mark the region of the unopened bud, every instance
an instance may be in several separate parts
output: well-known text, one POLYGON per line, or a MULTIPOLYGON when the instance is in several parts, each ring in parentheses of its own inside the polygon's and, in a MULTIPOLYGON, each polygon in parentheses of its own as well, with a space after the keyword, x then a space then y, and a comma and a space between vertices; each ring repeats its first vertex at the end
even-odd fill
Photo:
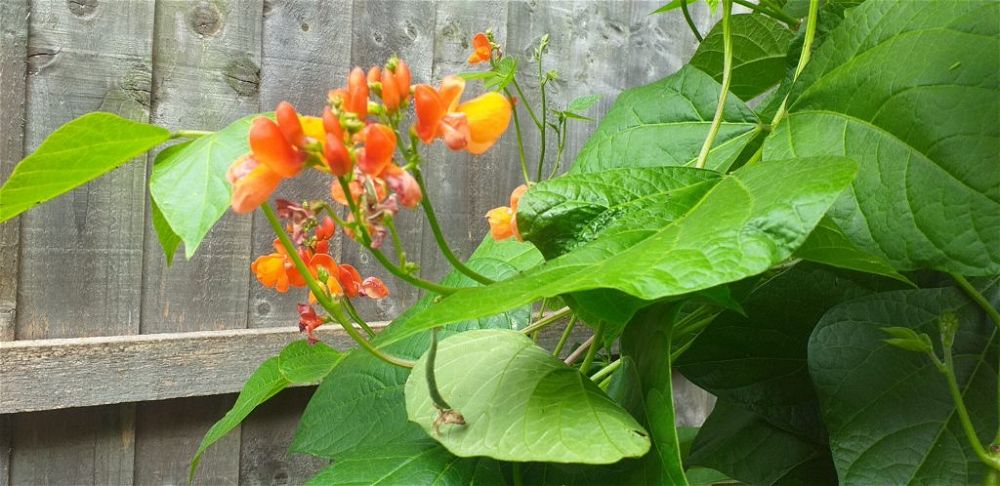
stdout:
POLYGON ((950 311, 943 313, 939 318, 939 329, 941 334, 942 346, 946 348, 951 348, 953 345, 955 336, 959 328, 959 320, 956 314, 950 311))

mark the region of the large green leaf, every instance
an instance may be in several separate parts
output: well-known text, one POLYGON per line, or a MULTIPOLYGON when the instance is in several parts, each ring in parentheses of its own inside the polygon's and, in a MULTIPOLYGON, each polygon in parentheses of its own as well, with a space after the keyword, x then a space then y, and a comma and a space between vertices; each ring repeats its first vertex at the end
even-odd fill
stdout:
POLYGON ((801 263, 761 282, 743 302, 746 316, 731 311, 719 315, 697 338, 689 349, 678 358, 675 367, 694 383, 722 399, 752 411, 775 426, 817 442, 825 441, 826 434, 819 415, 819 406, 808 371, 807 358, 807 343, 812 330, 828 309, 842 302, 879 291, 903 287, 894 281, 852 272, 840 271, 809 263, 801 263))
POLYGON ((158 158, 150 177, 150 193, 168 224, 184 242, 186 258, 191 258, 202 240, 211 228, 230 207, 231 187, 226 178, 227 169, 235 160, 249 151, 248 134, 252 120, 260 115, 252 115, 236 121, 218 132, 200 137, 180 149, 158 158))
POLYGON ((345 355, 321 342, 311 344, 304 339, 290 344, 283 349, 279 356, 279 370, 286 379, 293 383, 317 383, 329 374, 345 355))
POLYGON ((829 217, 824 217, 803 244, 795 251, 795 256, 804 260, 820 263, 848 270, 852 270, 879 275, 895 279, 912 286, 912 282, 898 272, 881 257, 858 248, 829 217))
MULTIPOLYGON (((730 91, 744 100, 749 100, 763 93, 783 79, 787 51, 794 35, 785 25, 768 16, 756 14, 739 14, 731 16, 730 22, 732 35, 734 39, 730 91)), ((700 44, 689 64, 698 68, 712 76, 716 81, 721 82, 723 75, 724 48, 722 23, 718 22, 700 44)))
POLYGON ((436 486, 467 485, 506 485, 498 462, 487 458, 466 459, 454 456, 436 442, 426 437, 420 440, 389 444, 374 450, 355 451, 338 458, 332 465, 322 471, 307 484, 317 486, 348 485, 430 485, 436 486))
POLYGON ((894 2, 870 1, 850 10, 846 18, 817 51, 793 91, 789 114, 765 143, 764 158, 785 158, 793 156, 842 155, 856 160, 861 166, 859 176, 829 214, 859 248, 883 256, 899 271, 927 268, 973 275, 1000 274, 1000 97, 998 91, 1000 64, 1000 11, 994 2, 894 2))
MULTIPOLYGON (((580 152, 571 170, 572 173, 596 172, 619 167, 647 167, 693 165, 697 158, 712 121, 721 89, 720 85, 704 72, 692 67, 684 67, 675 74, 648 85, 626 90, 621 93, 613 106, 580 152)), ((759 134, 758 121, 753 112, 738 99, 728 97, 724 117, 706 166, 711 169, 724 170, 730 166, 748 143, 759 134)))
MULTIPOLYGON (((166 260, 168 266, 172 265, 173 259, 177 249, 181 244, 181 240, 168 223, 157 205, 155 200, 150 198, 151 214, 151 222, 165 256, 166 260)), ((160 151, 155 158, 154 165, 171 157, 171 154, 183 149, 192 142, 188 141, 170 146, 160 151)))
POLYGON ((439 390, 451 406, 463 415, 466 423, 459 426, 446 425, 437 432, 433 424, 438 413, 430 397, 425 377, 426 355, 419 359, 406 384, 406 406, 409 417, 454 454, 464 457, 483 456, 510 461, 530 461, 599 464, 610 464, 627 457, 640 457, 649 450, 650 442, 646 432, 634 419, 577 370, 568 366, 520 332, 505 330, 478 330, 458 334, 443 340, 439 345, 435 370, 439 390))
POLYGON ((622 354, 630 359, 635 365, 634 371, 640 384, 641 407, 643 422, 649 429, 653 443, 653 454, 647 460, 655 463, 659 473, 655 481, 649 483, 658 484, 687 485, 679 437, 675 422, 675 412, 673 400, 671 357, 672 322, 680 308, 680 304, 662 304, 649 307, 637 315, 626 327, 621 344, 622 354))
POLYGON ((758 415, 726 400, 719 400, 694 441, 688 464, 709 467, 737 480, 756 485, 836 485, 837 479, 829 449, 825 443, 818 443, 778 428, 758 415))
MULTIPOLYGON (((427 437, 421 428, 407 419, 403 394, 403 388, 409 372, 382 362, 363 350, 353 350, 327 377, 314 394, 301 419, 292 446, 293 451, 329 458, 341 458, 354 451, 376 449, 427 437)), ((487 237, 466 264, 489 277, 500 279, 536 265, 542 256, 529 244, 512 241, 496 242, 487 237)), ((416 313, 430 305, 435 296, 425 298, 397 319, 373 340, 375 344, 396 355, 416 359, 427 349, 430 341, 427 332, 388 346, 384 344, 386 332, 403 325, 416 313)), ((530 307, 522 307, 511 311, 446 327, 441 334, 445 335, 470 329, 523 327, 530 319, 530 307)), ((454 271, 443 282, 450 285, 477 285, 474 281, 454 271)))
POLYGON ((34 152, 19 163, 0 190, 0 222, 6 221, 35 206, 94 180, 167 140, 171 134, 164 128, 126 119, 110 113, 96 112, 84 115, 67 123, 48 136, 34 152))
MULTIPOLYGON (((902 350, 884 341, 888 336, 881 328, 905 327, 934 336, 939 336, 938 323, 942 315, 953 312, 960 324, 953 346, 958 384, 981 443, 989 443, 997 429, 997 329, 971 300, 956 289, 939 288, 923 290, 907 290, 877 294, 840 305, 830 310, 815 329, 809 343, 809 370, 820 398, 824 420, 828 427, 835 464, 842 484, 982 484, 986 467, 978 461, 967 442, 944 377, 925 354, 902 350)), ((1000 291, 995 286, 985 293, 995 308, 1000 302, 1000 291)))
MULTIPOLYGON (((602 236, 570 252, 510 279, 484 287, 460 290, 414 316, 395 330, 389 340, 396 340, 432 327, 496 313, 546 297, 599 288, 616 289, 644 300, 653 300, 695 292, 757 274, 786 259, 804 239, 855 174, 855 163, 841 158, 819 158, 757 163, 713 181, 701 182, 675 190, 670 197, 670 205, 659 209, 676 218, 635 218, 634 227, 602 236)), ((690 170, 685 168, 666 167, 659 169, 666 173, 690 170)), ((607 173, 592 174, 598 180, 607 173)))

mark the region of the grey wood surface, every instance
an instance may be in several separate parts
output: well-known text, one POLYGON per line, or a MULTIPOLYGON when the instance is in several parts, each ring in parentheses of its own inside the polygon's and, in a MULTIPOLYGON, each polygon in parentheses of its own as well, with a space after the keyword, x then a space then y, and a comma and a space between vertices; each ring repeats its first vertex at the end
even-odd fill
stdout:
MULTIPOLYGON (((662 1, 597 1, 411 0, 0 0, 0 179, 6 179, 14 163, 59 125, 90 110, 105 110, 175 128, 216 129, 245 114, 269 110, 285 98, 307 113, 318 114, 328 89, 343 85, 349 66, 370 67, 397 53, 411 64, 415 82, 437 82, 446 74, 473 69, 464 64, 472 34, 490 27, 511 53, 524 57, 544 32, 553 36, 545 67, 560 72, 550 91, 551 108, 559 109, 577 95, 599 94, 602 98, 589 115, 603 115, 620 89, 653 81, 678 69, 695 49, 694 39, 679 15, 649 15, 662 1)), ((0 227, 0 341, 75 338, 94 344, 67 353, 56 346, 1 348, 0 364, 26 359, 27 350, 55 352, 36 362, 19 361, 35 384, 16 388, 38 392, 45 382, 76 384, 52 393, 49 408, 74 404, 77 408, 0 415, 0 484, 183 484, 189 457, 206 430, 231 404, 240 379, 292 335, 277 338, 298 320, 293 306, 303 297, 260 288, 247 268, 254 257, 270 250, 271 235, 260 217, 226 215, 189 262, 180 254, 168 269, 149 222, 146 182, 150 163, 137 162, 0 227), (131 344, 101 348, 89 337, 139 335, 131 344), (195 331, 237 332, 231 341, 176 336, 195 331), (89 362, 89 376, 69 364, 89 362), (187 372, 213 377, 195 384, 187 372), (116 377, 92 386, 93 376, 116 377), (248 329, 261 329, 257 340, 248 329), (188 348, 169 348, 184 341, 188 348)), ((481 158, 431 147, 424 170, 446 237, 457 254, 466 258, 486 232, 485 211, 506 204, 510 191, 522 181, 512 129, 496 148, 481 158)), ((299 484, 322 466, 322 461, 283 455, 296 420, 312 389, 286 391, 207 453, 198 476, 208 484, 299 484)), ((337 238, 334 253, 366 274, 379 275, 393 290, 389 299, 360 306, 370 320, 388 320, 416 301, 421 293, 388 276, 353 243, 337 238)), ((398 220, 411 260, 422 262, 424 276, 436 279, 450 271, 421 215, 405 212, 398 220)), ((711 407, 702 394, 679 380, 680 420, 694 423, 711 407)), ((291 200, 328 194, 328 186, 314 177, 286 182, 278 194, 291 200)), ((571 124, 564 169, 594 129, 594 123, 571 124)), ((528 116, 521 115, 528 152, 535 153, 540 142, 528 116)), ((695 21, 705 33, 711 23, 703 5, 694 6, 695 21)), ((532 76, 527 76, 528 102, 537 104, 532 76)), ((14 400, 0 392, 0 412, 14 400)), ((468 97, 482 91, 471 82, 468 97)))

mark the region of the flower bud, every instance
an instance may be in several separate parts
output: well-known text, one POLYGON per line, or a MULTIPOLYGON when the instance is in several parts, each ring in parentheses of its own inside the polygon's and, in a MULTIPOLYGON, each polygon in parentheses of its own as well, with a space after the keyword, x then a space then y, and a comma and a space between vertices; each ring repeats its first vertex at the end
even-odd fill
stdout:
POLYGON ((275 113, 277 123, 285 138, 288 142, 297 147, 302 148, 305 146, 305 135, 298 115, 292 105, 286 101, 282 101, 276 108, 275 113))
POLYGON ((341 177, 349 173, 353 167, 353 161, 342 140, 331 133, 327 133, 324 148, 324 157, 331 172, 337 177, 341 177))

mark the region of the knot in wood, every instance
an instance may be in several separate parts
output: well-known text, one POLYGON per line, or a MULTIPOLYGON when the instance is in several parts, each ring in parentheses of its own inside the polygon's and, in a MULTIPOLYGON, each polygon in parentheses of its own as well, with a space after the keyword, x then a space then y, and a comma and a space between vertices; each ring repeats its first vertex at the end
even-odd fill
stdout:
POLYGON ((190 10, 188 19, 190 27, 198 34, 203 37, 213 36, 220 31, 223 24, 222 16, 217 7, 213 4, 206 1, 201 1, 190 10))
POLYGON ((99 0, 67 0, 67 6, 73 15, 80 17, 86 17, 92 15, 95 11, 99 0))

